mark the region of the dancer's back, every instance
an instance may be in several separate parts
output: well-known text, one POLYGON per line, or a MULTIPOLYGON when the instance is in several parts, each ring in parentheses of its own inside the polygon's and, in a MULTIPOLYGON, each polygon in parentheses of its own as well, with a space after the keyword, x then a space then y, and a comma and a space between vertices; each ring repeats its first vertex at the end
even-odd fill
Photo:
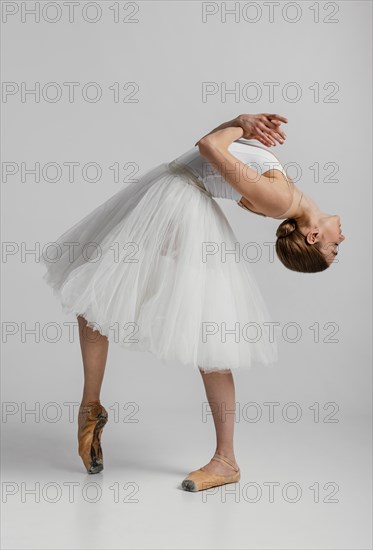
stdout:
MULTIPOLYGON (((197 146, 195 146, 176 158, 174 162, 187 166, 193 173, 203 184, 213 197, 233 200, 238 202, 241 198, 241 194, 236 191, 222 176, 200 153, 197 146)), ((238 139, 228 147, 228 151, 234 155, 239 160, 252 168, 262 175, 270 169, 275 169, 280 170, 286 176, 285 170, 277 158, 270 150, 265 148, 260 142, 253 140, 238 139)))

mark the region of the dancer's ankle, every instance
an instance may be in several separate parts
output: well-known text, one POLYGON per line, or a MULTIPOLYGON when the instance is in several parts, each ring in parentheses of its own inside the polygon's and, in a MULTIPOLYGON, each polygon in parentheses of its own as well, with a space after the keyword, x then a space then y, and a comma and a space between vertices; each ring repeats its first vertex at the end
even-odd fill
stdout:
POLYGON ((100 403, 100 397, 95 396, 91 396, 87 395, 89 396, 83 396, 80 404, 81 406, 85 406, 89 403, 95 402, 96 403, 100 403))
POLYGON ((231 448, 217 447, 215 452, 235 462, 236 461, 234 453, 234 450, 231 448))

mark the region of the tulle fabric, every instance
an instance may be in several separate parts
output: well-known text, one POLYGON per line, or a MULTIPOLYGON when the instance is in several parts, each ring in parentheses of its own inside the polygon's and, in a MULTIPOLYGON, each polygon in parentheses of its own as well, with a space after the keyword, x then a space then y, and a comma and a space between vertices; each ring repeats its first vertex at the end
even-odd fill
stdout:
POLYGON ((261 293, 248 264, 240 255, 239 262, 233 254, 222 255, 222 249, 234 250, 238 241, 220 206, 209 194, 200 190, 188 174, 172 170, 170 164, 164 163, 142 174, 139 179, 114 195, 64 233, 46 248, 40 260, 46 267, 44 278, 60 301, 64 312, 83 316, 91 328, 131 351, 149 351, 163 362, 176 361, 208 372, 251 368, 253 364, 274 365, 277 361, 277 344, 270 329, 271 318, 261 293))

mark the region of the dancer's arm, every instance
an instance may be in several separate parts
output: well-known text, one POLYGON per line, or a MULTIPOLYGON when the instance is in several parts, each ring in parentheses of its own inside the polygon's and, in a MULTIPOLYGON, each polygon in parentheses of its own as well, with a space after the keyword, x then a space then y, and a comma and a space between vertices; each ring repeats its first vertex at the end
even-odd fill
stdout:
POLYGON ((289 208, 289 199, 287 183, 283 181, 283 177, 277 177, 274 169, 270 171, 270 177, 261 175, 255 170, 251 168, 228 151, 229 144, 243 136, 243 129, 239 127, 228 127, 207 135, 200 139, 198 143, 200 154, 205 158, 214 166, 228 183, 238 192, 259 210, 269 216, 275 216, 289 208))
POLYGON ((242 114, 231 120, 223 123, 204 136, 205 137, 214 133, 219 130, 231 127, 239 127, 243 129, 243 133, 242 137, 246 139, 257 139, 267 146, 277 145, 275 139, 280 143, 284 142, 286 138, 285 134, 280 128, 281 122, 287 123, 287 119, 284 117, 277 114, 262 113, 260 114, 242 114))

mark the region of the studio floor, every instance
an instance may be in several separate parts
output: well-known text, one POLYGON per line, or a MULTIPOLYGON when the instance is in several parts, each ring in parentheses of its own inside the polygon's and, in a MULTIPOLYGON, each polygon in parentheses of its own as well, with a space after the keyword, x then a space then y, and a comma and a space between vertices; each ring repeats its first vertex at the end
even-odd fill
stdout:
POLYGON ((369 420, 362 417, 351 417, 337 423, 300 422, 290 425, 283 422, 238 422, 236 429, 236 456, 242 475, 239 483, 196 493, 183 491, 179 485, 188 472, 207 463, 215 450, 211 417, 205 423, 182 409, 172 413, 165 408, 141 408, 141 422, 121 421, 112 406, 102 438, 105 464, 104 471, 96 475, 87 475, 76 451, 76 431, 74 422, 22 422, 15 419, 4 424, 3 440, 2 512, 6 527, 1 547, 8 549, 253 549, 371 549, 370 516, 371 466, 369 456, 371 442, 369 420))

